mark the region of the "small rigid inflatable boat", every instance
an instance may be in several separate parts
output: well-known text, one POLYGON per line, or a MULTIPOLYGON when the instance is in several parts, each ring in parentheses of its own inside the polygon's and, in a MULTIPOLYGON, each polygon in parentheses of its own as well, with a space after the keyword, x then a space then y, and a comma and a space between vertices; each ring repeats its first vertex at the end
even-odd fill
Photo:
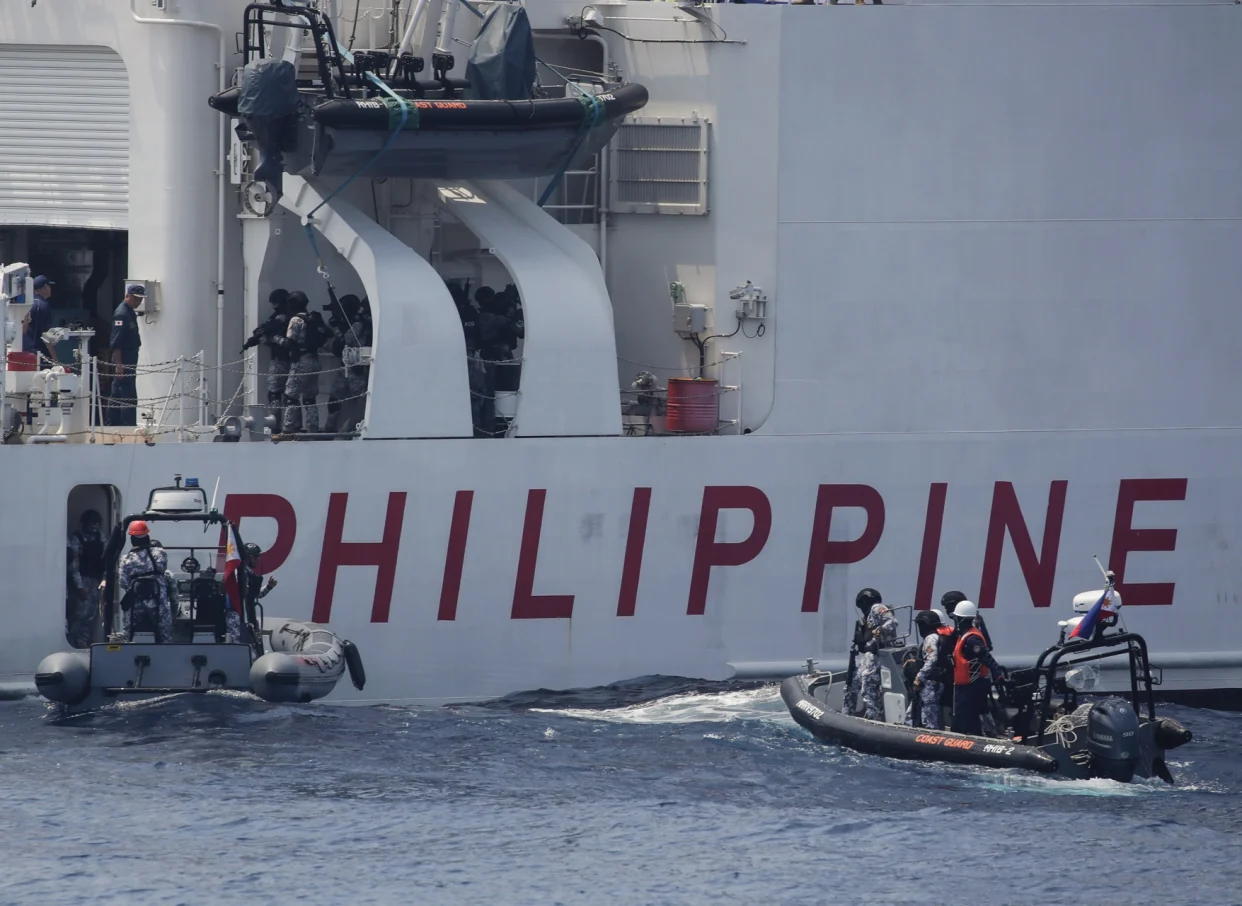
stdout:
POLYGON ((34 685, 43 697, 62 706, 65 713, 79 713, 115 703, 180 693, 194 694, 220 690, 249 692, 268 702, 306 703, 327 697, 347 670, 355 688, 362 690, 366 675, 358 649, 323 625, 305 621, 260 617, 260 604, 244 614, 241 642, 226 642, 225 618, 230 593, 247 601, 247 570, 236 568, 229 583, 213 569, 200 567, 195 552, 214 557, 224 549, 245 550, 235 524, 207 508, 206 495, 192 478, 183 486, 178 475, 175 486, 153 490, 145 513, 127 516, 114 527, 105 548, 101 616, 93 635, 107 639, 83 649, 50 654, 38 665, 34 685), (156 644, 151 626, 135 626, 133 642, 124 627, 125 598, 119 595, 118 569, 130 523, 140 520, 150 524, 185 523, 220 527, 219 541, 201 542, 203 531, 187 533, 193 543, 184 547, 150 542, 168 553, 187 549, 180 573, 165 576, 173 611, 172 642, 156 644))
POLYGON ((283 172, 300 176, 348 179, 358 176, 448 180, 543 178, 586 166, 616 133, 622 119, 647 105, 648 89, 607 74, 556 75, 564 84, 539 85, 533 37, 524 9, 519 4, 495 4, 473 37, 464 79, 450 76, 456 66, 451 23, 432 54, 430 79, 422 76, 426 61, 411 53, 384 50, 348 51, 339 44, 329 17, 315 8, 273 0, 248 4, 242 27, 244 65, 239 84, 208 98, 209 106, 237 122, 236 134, 251 147, 256 162, 252 184, 274 203, 281 196, 283 172), (303 34, 313 43, 314 77, 301 67, 303 34), (274 57, 279 35, 284 35, 283 57, 274 57))
MULTIPOLYGON (((1154 777, 1173 783, 1164 753, 1190 741, 1193 734, 1174 719, 1155 715, 1152 671, 1143 637, 1131 632, 1107 632, 1105 626, 1088 639, 1063 638, 1041 654, 1034 669, 1012 671, 1012 688, 1005 689, 992 714, 1004 728, 1004 736, 976 736, 904 725, 906 710, 913 693, 908 665, 916 649, 902 645, 877 652, 885 719, 877 722, 845 712, 846 674, 815 671, 809 661, 807 674, 786 678, 780 686, 781 696, 795 721, 820 740, 866 753, 901 759, 947 762, 997 768, 1016 768, 1067 779, 1105 778, 1123 782, 1154 777), (1113 657, 1129 659, 1129 695, 1109 695, 1080 703, 1079 693, 1094 689, 1099 677, 1097 662, 1113 657)), ((1078 597, 1099 596, 1098 591, 1078 597)))

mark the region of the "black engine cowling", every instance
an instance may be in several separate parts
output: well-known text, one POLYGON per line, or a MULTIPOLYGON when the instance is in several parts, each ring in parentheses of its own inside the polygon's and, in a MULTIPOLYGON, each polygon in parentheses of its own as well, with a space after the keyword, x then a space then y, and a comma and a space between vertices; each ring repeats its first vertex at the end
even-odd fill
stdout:
POLYGON ((1140 757, 1139 717, 1129 703, 1117 698, 1108 698, 1092 706, 1088 714, 1087 731, 1088 748, 1091 755, 1091 775, 1127 783, 1131 781, 1140 757))

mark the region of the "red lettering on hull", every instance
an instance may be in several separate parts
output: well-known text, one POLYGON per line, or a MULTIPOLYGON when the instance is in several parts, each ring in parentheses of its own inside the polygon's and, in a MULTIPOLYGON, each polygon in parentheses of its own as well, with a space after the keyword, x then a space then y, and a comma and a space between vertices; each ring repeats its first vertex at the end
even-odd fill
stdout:
POLYGON ((529 491, 519 557, 511 615, 511 619, 571 619, 574 601, 574 595, 534 595, 533 590, 546 493, 546 489, 534 489, 529 491))
MULTIPOLYGON (((271 518, 277 522, 276 539, 260 557, 258 569, 261 574, 269 574, 284 564, 292 550, 297 532, 297 518, 292 504, 282 496, 271 494, 228 494, 225 499, 224 517, 239 527, 243 518, 271 518)), ((223 527, 221 537, 221 548, 225 543, 223 527)))
POLYGON ((706 601, 712 566, 738 566, 753 560, 763 549, 769 536, 772 522, 770 501, 760 489, 748 486, 709 486, 704 489, 687 609, 687 615, 701 615, 705 613, 706 601), (750 535, 742 542, 719 542, 715 540, 719 515, 721 509, 746 509, 752 511, 753 525, 750 535))
POLYGON ((943 524, 943 519, 948 487, 948 483, 934 483, 930 486, 925 525, 914 602, 915 610, 930 610, 934 593, 934 584, 943 524))
POLYGON ((437 619, 443 621, 455 621, 463 572, 464 558, 468 534, 474 491, 458 491, 455 496, 452 518, 450 529, 437 619))
POLYGON ((873 487, 865 485, 820 485, 818 491, 801 610, 805 612, 818 612, 825 566, 832 564, 844 564, 860 562, 873 552, 880 540, 885 522, 885 508, 883 498, 873 487), (867 521, 863 530, 856 539, 849 541, 829 541, 833 509, 838 508, 862 508, 866 513, 867 521))
POLYGON ((1188 482, 1186 478, 1178 479, 1125 479, 1120 482, 1112 541, 1108 565, 1116 575, 1116 585, 1125 606, 1172 605, 1174 595, 1174 583, 1124 583, 1128 554, 1135 552, 1171 552, 1176 549, 1177 529, 1133 529, 1134 503, 1142 501, 1185 501, 1188 482))
POLYGON ((649 512, 652 488, 641 487, 634 490, 621 582, 616 613, 619 618, 633 616, 635 612, 649 512))
POLYGON ((1037 556, 1012 483, 1008 482, 995 482, 978 603, 979 608, 992 608, 996 600, 1004 538, 1008 531, 1034 607, 1046 608, 1051 605, 1068 482, 1061 480, 1051 482, 1045 518, 1041 551, 1037 556))
POLYGON ((343 566, 374 566, 378 568, 370 622, 381 623, 388 621, 393 591, 407 492, 391 492, 389 496, 382 540, 378 542, 343 542, 343 527, 348 498, 348 493, 334 493, 330 496, 312 615, 313 621, 327 624, 330 619, 338 569, 343 566))

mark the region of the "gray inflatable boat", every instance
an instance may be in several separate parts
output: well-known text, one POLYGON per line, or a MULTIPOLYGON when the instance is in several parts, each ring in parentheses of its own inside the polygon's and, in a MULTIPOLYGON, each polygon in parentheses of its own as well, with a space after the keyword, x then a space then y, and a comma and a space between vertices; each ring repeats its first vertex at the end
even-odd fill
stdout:
POLYGON ((365 673, 358 648, 319 623, 262 616, 262 606, 246 591, 247 571, 238 568, 229 584, 214 569, 201 567, 195 553, 221 557, 226 549, 245 550, 236 526, 208 507, 205 493, 192 478, 183 486, 179 475, 173 487, 154 489, 144 513, 127 516, 114 526, 104 551, 104 578, 94 644, 87 648, 49 654, 38 666, 34 682, 40 694, 70 714, 93 710, 114 703, 179 693, 192 694, 223 690, 251 693, 268 702, 305 703, 329 696, 347 670, 356 689, 365 686, 365 673), (219 541, 192 541, 189 546, 158 545, 167 552, 187 550, 179 573, 166 573, 165 580, 173 611, 172 642, 157 645, 152 626, 128 624, 125 596, 120 595, 118 569, 129 525, 139 520, 152 524, 179 523, 202 526, 203 530, 181 534, 201 537, 207 527, 220 526, 219 541), (255 602, 243 609, 241 641, 228 642, 225 617, 234 596, 255 602))

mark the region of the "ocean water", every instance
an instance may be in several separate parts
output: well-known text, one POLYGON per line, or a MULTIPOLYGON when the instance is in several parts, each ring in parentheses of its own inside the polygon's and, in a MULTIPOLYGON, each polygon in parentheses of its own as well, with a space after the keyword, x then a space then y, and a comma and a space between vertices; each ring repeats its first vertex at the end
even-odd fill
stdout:
POLYGON ((531 693, 492 703, 448 708, 273 706, 236 694, 167 698, 61 722, 36 699, 0 705, 0 904, 337 904, 805 904, 1242 904, 1242 767, 1236 751, 1242 715, 1184 708, 1165 709, 1195 731, 1195 741, 1171 754, 1177 785, 1062 782, 1013 772, 891 761, 822 745, 791 721, 773 685, 726 685, 658 679, 569 694, 531 693))

